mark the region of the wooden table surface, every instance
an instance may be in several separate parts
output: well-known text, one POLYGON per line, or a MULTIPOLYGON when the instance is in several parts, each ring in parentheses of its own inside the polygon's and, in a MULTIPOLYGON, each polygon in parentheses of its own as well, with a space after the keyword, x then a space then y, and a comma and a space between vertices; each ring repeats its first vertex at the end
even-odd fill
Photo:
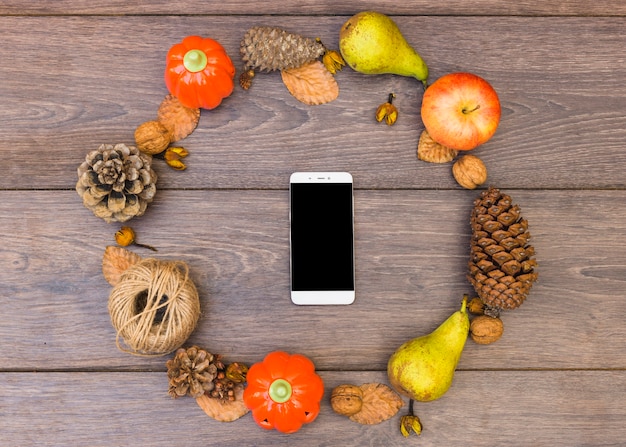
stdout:
MULTIPOLYGON (((0 359, 0 443, 4 446, 191 446, 318 446, 619 446, 626 440, 626 18, 626 4, 621 0, 543 0, 361 1, 206 2, 58 0, 54 2, 3 0, 0 5, 0 359), (187 261, 201 297, 202 318, 188 342, 224 355, 226 361, 258 362, 270 351, 281 349, 310 356, 324 380, 326 392, 318 420, 292 435, 263 431, 247 416, 233 423, 212 421, 190 398, 174 400, 167 395, 166 356, 146 359, 118 351, 106 304, 111 288, 101 273, 102 255, 121 225, 104 223, 84 207, 75 190, 76 170, 86 154, 103 143, 133 143, 134 128, 153 118, 167 91, 163 81, 164 58, 169 47, 191 33, 214 38, 224 46, 240 72, 239 42, 246 30, 255 25, 277 26, 337 46, 339 28, 350 15, 370 8, 389 14, 429 65, 432 80, 452 71, 471 71, 489 80, 500 95, 503 114, 496 137, 474 151, 489 167, 489 183, 511 195, 529 221, 540 277, 522 308, 504 314, 505 335, 489 347, 467 342, 451 390, 440 400, 415 405, 425 428, 420 438, 403 439, 398 430, 400 414, 376 426, 362 426, 332 412, 328 398, 332 388, 342 383, 386 382, 386 360, 400 343, 431 331, 456 309, 463 294, 473 292, 465 277, 470 232, 469 212, 480 191, 463 190, 453 179, 449 165, 432 165, 416 159, 422 91, 417 80, 390 75, 366 76, 346 68, 337 75, 340 97, 327 105, 307 106, 292 98, 276 73, 258 75, 249 92, 239 88, 214 111, 203 111, 197 130, 182 143, 190 152, 187 171, 177 172, 156 161, 158 193, 144 216, 129 221, 142 242, 158 247, 157 258, 187 261), (300 170, 347 170, 355 178, 356 303, 343 307, 297 307, 289 301, 288 174, 300 170), (374 110, 394 91, 400 117, 392 128, 374 121, 374 110)), ((136 247, 141 257, 153 254, 136 247)))

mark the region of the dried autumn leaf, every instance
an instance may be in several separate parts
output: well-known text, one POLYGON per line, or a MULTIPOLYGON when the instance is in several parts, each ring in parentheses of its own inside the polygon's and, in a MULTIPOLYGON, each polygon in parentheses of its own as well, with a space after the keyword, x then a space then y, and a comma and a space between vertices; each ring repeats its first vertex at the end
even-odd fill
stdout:
POLYGON ((362 424, 371 425, 380 423, 394 416, 404 404, 402 398, 388 386, 380 383, 368 383, 360 386, 363 393, 362 402, 363 402, 361 410, 349 418, 353 421, 362 424))
POLYGON ((189 108, 181 104, 177 98, 171 95, 167 95, 162 102, 157 113, 157 120, 171 132, 172 136, 172 141, 178 141, 190 135, 195 129, 199 121, 200 115, 200 108, 189 108))
POLYGON ((223 400, 210 397, 204 394, 196 399, 197 404, 200 406, 207 415, 220 422, 231 422, 236 420, 248 413, 249 411, 243 400, 243 388, 241 386, 236 392, 234 401, 223 400))
POLYGON ((337 82, 333 76, 320 61, 314 61, 293 69, 286 69, 281 71, 282 80, 289 91, 296 99, 308 105, 317 105, 326 103, 332 101, 338 97, 339 89, 337 82))
POLYGON ((446 163, 452 161, 456 156, 458 152, 455 150, 442 145, 434 141, 426 130, 424 130, 421 135, 418 143, 417 156, 420 160, 433 163, 446 163))
POLYGON ((121 247, 111 246, 107 246, 102 261, 102 270, 104 278, 113 286, 117 285, 123 272, 133 265, 141 261, 141 257, 135 253, 121 247))

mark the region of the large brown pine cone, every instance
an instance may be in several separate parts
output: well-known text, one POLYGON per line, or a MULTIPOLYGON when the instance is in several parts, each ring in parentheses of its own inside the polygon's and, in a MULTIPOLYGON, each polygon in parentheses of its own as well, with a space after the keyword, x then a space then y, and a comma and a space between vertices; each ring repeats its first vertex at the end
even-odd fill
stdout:
POLYGON ((512 198, 496 188, 491 187, 475 200, 470 220, 472 231, 468 279, 483 302, 497 313, 502 309, 514 309, 521 305, 526 298, 534 281, 538 275, 535 269, 537 262, 533 258, 535 250, 528 242, 530 238, 527 220, 521 217, 520 206, 512 204, 512 198))
POLYGON ((157 176, 151 166, 152 157, 139 151, 136 147, 123 144, 102 144, 98 149, 88 153, 84 162, 77 168, 78 178, 76 190, 83 200, 83 204, 97 216, 108 222, 125 222, 133 217, 143 215, 148 205, 155 197, 157 176))
POLYGON ((306 63, 316 59, 324 54, 326 48, 317 40, 290 33, 282 29, 273 27, 253 27, 246 32, 240 44, 240 52, 245 65, 244 70, 274 71, 300 67, 306 63))

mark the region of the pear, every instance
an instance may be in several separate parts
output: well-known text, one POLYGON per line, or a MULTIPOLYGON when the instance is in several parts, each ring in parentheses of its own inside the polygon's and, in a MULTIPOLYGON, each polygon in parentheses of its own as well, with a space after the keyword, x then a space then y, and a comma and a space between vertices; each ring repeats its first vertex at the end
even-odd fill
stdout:
POLYGON ((363 11, 353 16, 344 23, 339 33, 339 46, 341 54, 348 65, 357 72, 368 74, 394 74, 403 76, 414 77, 426 85, 428 76, 428 67, 421 57, 407 42, 394 21, 386 15, 372 11, 363 11))
POLYGON ((400 393, 416 401, 431 401, 439 398, 445 394, 452 384, 454 373, 468 336, 470 323, 466 308, 467 296, 465 296, 460 310, 455 312, 430 334, 410 340, 400 346, 389 359, 388 366, 388 377, 393 387, 400 393))

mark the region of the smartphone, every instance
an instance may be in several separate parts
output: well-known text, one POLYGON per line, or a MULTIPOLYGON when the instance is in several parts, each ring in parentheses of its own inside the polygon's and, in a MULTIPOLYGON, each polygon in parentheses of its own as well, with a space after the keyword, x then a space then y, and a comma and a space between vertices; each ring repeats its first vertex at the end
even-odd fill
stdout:
POLYGON ((340 305, 351 304, 355 299, 355 272, 353 198, 353 180, 351 174, 344 172, 295 172, 290 177, 290 265, 291 299, 293 303, 300 305, 340 305))

